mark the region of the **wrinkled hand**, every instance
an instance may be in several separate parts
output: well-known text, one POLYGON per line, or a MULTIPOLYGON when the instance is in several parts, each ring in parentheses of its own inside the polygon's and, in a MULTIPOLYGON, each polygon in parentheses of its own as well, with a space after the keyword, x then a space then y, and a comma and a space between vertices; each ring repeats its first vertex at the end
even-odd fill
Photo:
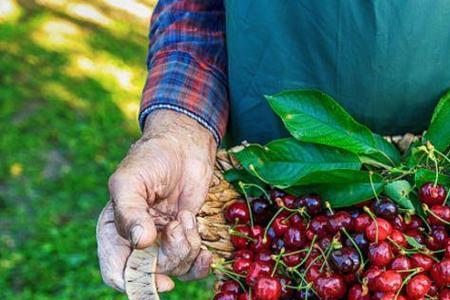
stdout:
POLYGON ((97 227, 98 252, 102 276, 106 284, 120 291, 124 290, 123 270, 133 247, 142 249, 154 244, 158 235, 159 244, 157 286, 159 291, 166 291, 173 288, 173 281, 166 275, 174 275, 186 280, 201 278, 207 276, 212 255, 205 250, 200 249, 201 240, 196 228, 195 215, 201 207, 206 197, 213 170, 216 146, 211 134, 194 120, 182 114, 170 111, 155 111, 148 117, 142 138, 136 142, 109 181, 111 200, 100 215, 97 227))

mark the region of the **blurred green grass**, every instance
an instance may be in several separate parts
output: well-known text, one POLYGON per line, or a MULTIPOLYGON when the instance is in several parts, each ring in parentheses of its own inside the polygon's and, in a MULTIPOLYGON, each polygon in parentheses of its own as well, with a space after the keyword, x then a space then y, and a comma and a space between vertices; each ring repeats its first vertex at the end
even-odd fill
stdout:
MULTIPOLYGON (((56 0, 1 0, 0 7, 0 299, 126 299, 122 295, 103 285, 99 273, 96 255, 95 226, 97 217, 108 198, 107 179, 126 152, 129 146, 139 135, 136 119, 140 94, 146 75, 145 60, 149 16, 154 2, 134 0, 96 0, 88 1, 56 0)), ((191 283, 178 283, 175 291, 161 298, 165 299, 209 299, 213 283, 210 279, 191 283)))

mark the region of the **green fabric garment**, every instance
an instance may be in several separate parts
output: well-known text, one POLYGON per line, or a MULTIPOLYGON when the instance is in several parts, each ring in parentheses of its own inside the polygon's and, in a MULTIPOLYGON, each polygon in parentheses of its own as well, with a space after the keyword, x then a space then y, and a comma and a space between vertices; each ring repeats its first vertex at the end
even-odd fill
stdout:
POLYGON ((450 86, 450 1, 445 0, 242 0, 225 0, 226 12, 231 112, 229 133, 234 144, 244 140, 263 143, 287 135, 286 130, 270 109, 263 95, 272 94, 288 89, 317 88, 331 95, 347 109, 355 119, 381 134, 417 133, 425 129, 437 100, 450 86))

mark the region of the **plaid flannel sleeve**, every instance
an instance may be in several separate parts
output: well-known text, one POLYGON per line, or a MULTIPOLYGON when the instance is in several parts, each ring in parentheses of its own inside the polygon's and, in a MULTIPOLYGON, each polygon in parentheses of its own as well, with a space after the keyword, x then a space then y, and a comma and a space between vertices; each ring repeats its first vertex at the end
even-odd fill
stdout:
POLYGON ((213 0, 160 0, 153 13, 150 32, 150 43, 147 64, 149 72, 143 92, 139 117, 140 125, 142 129, 147 116, 153 111, 160 109, 168 109, 183 113, 193 118, 210 131, 219 144, 224 134, 227 122, 229 109, 226 66, 225 27, 223 1, 213 0))

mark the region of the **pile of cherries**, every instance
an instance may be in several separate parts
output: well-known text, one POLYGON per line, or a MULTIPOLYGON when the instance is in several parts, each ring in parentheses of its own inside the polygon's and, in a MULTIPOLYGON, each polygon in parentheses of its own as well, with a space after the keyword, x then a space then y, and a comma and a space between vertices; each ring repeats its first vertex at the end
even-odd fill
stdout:
POLYGON ((427 218, 422 218, 400 208, 387 197, 381 196, 348 209, 334 210, 317 195, 313 194, 296 197, 276 189, 270 190, 270 195, 254 199, 234 202, 225 209, 225 217, 230 227, 231 241, 235 248, 232 259, 222 261, 214 265, 226 278, 214 300, 258 300, 321 299, 332 300, 343 299, 358 300, 423 299, 450 300, 450 207, 446 205, 447 193, 443 186, 427 183, 419 189, 419 197, 427 218))

